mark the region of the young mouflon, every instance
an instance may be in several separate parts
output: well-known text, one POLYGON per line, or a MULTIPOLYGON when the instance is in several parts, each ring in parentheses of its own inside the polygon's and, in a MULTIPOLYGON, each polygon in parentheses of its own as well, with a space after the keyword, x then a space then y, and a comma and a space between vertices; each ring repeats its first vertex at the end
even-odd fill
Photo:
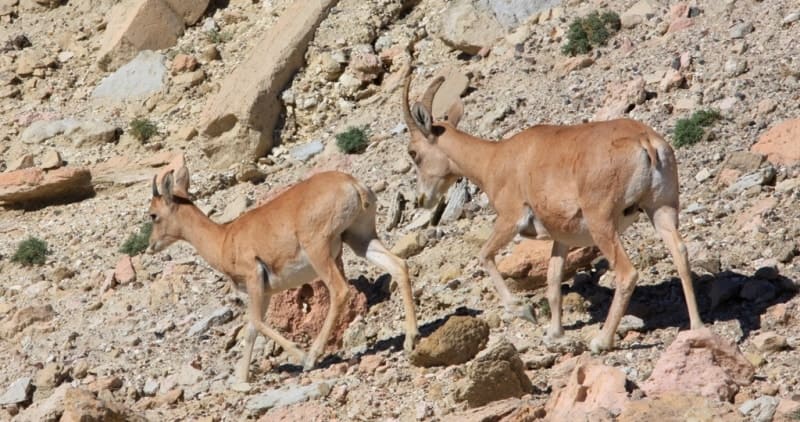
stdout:
POLYGON ((333 327, 347 301, 348 290, 341 260, 342 245, 346 244, 358 255, 391 274, 399 287, 405 307, 405 349, 408 353, 414 348, 418 332, 410 281, 405 261, 391 253, 378 238, 375 226, 376 198, 372 191, 352 176, 341 172, 327 172, 319 173, 291 187, 266 203, 246 212, 228 224, 216 224, 189 200, 189 173, 185 166, 174 172, 166 173, 159 189, 154 177, 149 211, 153 229, 149 242, 149 253, 159 252, 180 239, 189 242, 211 266, 230 277, 234 284, 248 295, 248 324, 242 357, 236 369, 237 378, 246 382, 255 338, 259 332, 271 339, 300 360, 306 370, 313 367, 324 348, 333 327), (298 287, 317 278, 322 279, 329 292, 331 304, 322 328, 307 353, 302 352, 297 346, 264 323, 264 317, 271 295, 283 290, 298 287))

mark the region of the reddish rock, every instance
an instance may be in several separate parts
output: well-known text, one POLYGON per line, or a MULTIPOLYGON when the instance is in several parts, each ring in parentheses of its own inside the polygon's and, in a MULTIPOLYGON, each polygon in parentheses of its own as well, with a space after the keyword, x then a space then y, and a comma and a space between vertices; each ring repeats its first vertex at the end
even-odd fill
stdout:
POLYGON ((369 53, 356 53, 351 58, 349 65, 353 74, 360 80, 363 82, 370 82, 376 79, 383 70, 381 60, 377 55, 369 53))
MULTIPOLYGON (((287 290, 274 295, 271 300, 270 306, 267 314, 267 323, 271 326, 284 332, 288 338, 296 342, 309 343, 317 336, 327 315, 330 301, 328 290, 321 281, 315 281, 299 288, 287 290)), ((350 292, 348 302, 333 329, 325 350, 334 351, 341 347, 344 332, 349 324, 358 315, 365 315, 367 311, 367 300, 365 295, 348 284, 350 292)))
POLYGON ((620 369, 604 365, 602 361, 591 358, 587 353, 562 363, 553 369, 552 383, 554 391, 545 407, 548 419, 554 421, 587 420, 603 419, 606 414, 618 414, 625 406, 629 400, 626 388, 626 376, 620 369))
POLYGON ((334 411, 324 404, 317 402, 307 402, 299 404, 272 409, 262 416, 258 421, 261 422, 292 422, 297 421, 320 422, 336 420, 334 411))
POLYGON ((589 67, 595 62, 594 59, 588 56, 577 56, 575 57, 567 58, 559 64, 560 73, 563 75, 566 75, 574 71, 589 67))
POLYGON ((72 388, 66 391, 64 402, 64 412, 61 417, 60 422, 111 421, 134 421, 145 420, 132 414, 125 408, 115 403, 108 403, 95 397, 93 394, 87 391, 75 388, 72 388))
POLYGON ((670 16, 671 20, 683 18, 688 18, 689 12, 689 4, 685 2, 680 2, 671 6, 670 11, 670 16))
POLYGON ((136 276, 133 264, 130 255, 123 255, 118 261, 115 268, 114 273, 114 279, 120 284, 126 284, 132 282, 136 280, 136 276))
MULTIPOLYGON (((525 239, 513 247, 511 254, 500 259, 497 266, 503 276, 517 279, 515 283, 509 285, 515 289, 532 289, 540 287, 546 284, 546 276, 552 245, 551 241, 525 239)), ((572 277, 579 269, 590 265, 592 260, 599 255, 599 251, 593 247, 575 249, 569 252, 565 263, 564 278, 572 277)))
POLYGON ((745 420, 735 407, 729 403, 721 402, 692 394, 676 393, 667 393, 656 397, 629 402, 617 419, 618 422, 671 421, 702 421, 739 422, 745 420))
POLYGON ((472 409, 443 416, 442 422, 490 421, 507 422, 516 422, 537 420, 545 417, 545 410, 526 400, 515 398, 511 398, 505 400, 497 401, 481 407, 472 409))
POLYGON ((741 353, 734 342, 726 340, 707 328, 681 332, 658 360, 649 378, 641 387, 650 396, 673 391, 695 394, 723 401, 731 401, 739 389, 739 385, 750 385, 754 375, 754 367, 741 353))
POLYGON ((609 83, 607 87, 607 92, 603 107, 594 115, 594 120, 610 120, 615 118, 622 117, 629 111, 637 105, 643 104, 646 99, 645 85, 645 81, 642 76, 638 76, 628 82, 623 82, 609 83))
POLYGON ((0 338, 11 338, 26 328, 38 322, 46 322, 51 320, 55 317, 55 313, 51 305, 44 305, 42 306, 31 306, 19 310, 11 317, 4 320, 0 326, 0 338))
POLYGON ((185 54, 181 53, 176 55, 172 61, 171 69, 172 75, 176 74, 196 70, 199 64, 196 58, 190 55, 185 54))
POLYGON ((751 147, 751 151, 766 155, 768 160, 774 164, 790 166, 800 163, 800 119, 793 119, 782 122, 771 128, 760 136, 759 140, 751 147))
POLYGON ((37 168, 29 168, 0 174, 0 203, 7 205, 23 205, 33 203, 50 203, 85 197, 93 193, 90 170, 83 168, 67 167, 48 171, 37 168))
POLYGON ((672 33, 678 32, 687 29, 693 25, 693 20, 689 18, 685 17, 683 18, 679 18, 672 21, 669 26, 667 32, 672 33))
POLYGON ((750 232, 766 226, 762 216, 765 212, 774 208, 778 205, 778 200, 773 197, 767 197, 759 200, 745 211, 738 215, 736 218, 735 226, 745 232, 750 232))

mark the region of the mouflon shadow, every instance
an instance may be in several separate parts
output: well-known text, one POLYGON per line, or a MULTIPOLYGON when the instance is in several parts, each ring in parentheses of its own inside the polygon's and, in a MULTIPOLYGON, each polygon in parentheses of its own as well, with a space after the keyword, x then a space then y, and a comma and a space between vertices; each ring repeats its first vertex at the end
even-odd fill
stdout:
MULTIPOLYGON (((377 341, 363 351, 355 354, 349 359, 345 359, 341 357, 343 350, 324 356, 313 369, 325 369, 335 364, 348 361, 349 360, 360 361, 362 357, 376 354, 382 351, 389 350, 402 352, 406 333, 402 332, 395 336, 377 341)), ((462 306, 455 309, 453 313, 424 324, 419 325, 420 339, 428 336, 454 316, 476 316, 482 314, 482 311, 468 308, 462 306)), ((296 373, 302 372, 302 366, 288 363, 277 366, 273 370, 277 372, 296 373)))
MULTIPOLYGON (((761 328, 761 317, 769 307, 779 303, 785 303, 796 294, 795 281, 780 275, 772 268, 761 268, 752 275, 747 275, 731 271, 723 271, 715 274, 693 275, 693 283, 702 320, 706 324, 712 324, 717 321, 738 320, 745 339, 753 331, 761 328)), ((663 282, 651 285, 637 285, 632 295, 626 314, 637 316, 644 321, 644 332, 671 327, 689 329, 688 313, 680 279, 675 276, 663 282)), ((592 320, 587 323, 579 323, 564 327, 568 330, 579 328, 583 325, 605 321, 614 293, 613 289, 601 286, 597 282, 601 273, 578 273, 572 286, 562 284, 562 293, 576 292, 590 303, 588 310, 592 320)), ((643 275, 640 280, 648 276, 643 275)))

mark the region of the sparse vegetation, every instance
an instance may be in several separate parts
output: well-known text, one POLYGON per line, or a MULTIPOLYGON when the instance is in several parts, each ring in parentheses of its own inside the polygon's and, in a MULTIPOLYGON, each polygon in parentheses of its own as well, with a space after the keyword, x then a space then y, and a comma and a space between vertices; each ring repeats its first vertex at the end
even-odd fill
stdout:
POLYGON ((355 154, 363 152, 366 148, 368 144, 368 127, 350 127, 345 131, 336 135, 336 142, 339 149, 346 154, 355 154))
POLYGON ((542 298, 538 303, 539 312, 539 316, 546 319, 551 317, 551 311, 549 303, 547 299, 546 298, 542 298))
POLYGON ((677 147, 681 147, 694 144, 702 139, 705 134, 705 128, 710 126, 721 117, 718 111, 714 110, 698 110, 691 117, 687 118, 679 119, 676 124, 673 135, 673 144, 677 147))
POLYGON ((46 242, 36 237, 31 236, 19 243, 15 253, 12 258, 12 261, 19 263, 25 266, 40 265, 44 264, 46 256, 50 253, 46 242))
POLYGON ((144 118, 136 118, 130 122, 129 127, 129 131, 133 137, 142 142, 146 141, 158 133, 158 129, 154 122, 148 119, 144 118))
POLYGON ((152 232, 152 222, 145 222, 140 227, 137 233, 132 233, 118 250, 121 252, 131 256, 137 255, 145 251, 148 246, 150 236, 152 232))
POLYGON ((577 54, 584 54, 590 51, 595 47, 605 45, 610 37, 616 33, 621 27, 621 23, 618 14, 612 11, 605 11, 602 13, 595 11, 582 18, 575 18, 570 25, 567 34, 567 42, 562 48, 562 53, 566 55, 573 56, 577 54))
POLYGON ((212 43, 217 44, 227 42, 232 39, 232 35, 227 32, 221 32, 215 29, 208 31, 206 33, 207 40, 212 43))

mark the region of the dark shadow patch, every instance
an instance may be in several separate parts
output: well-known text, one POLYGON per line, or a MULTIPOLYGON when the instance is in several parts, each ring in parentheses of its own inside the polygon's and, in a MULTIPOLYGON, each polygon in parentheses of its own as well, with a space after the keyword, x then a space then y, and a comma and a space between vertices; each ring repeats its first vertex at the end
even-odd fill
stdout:
MULTIPOLYGON (((787 277, 765 271, 761 269, 750 276, 732 271, 723 271, 716 274, 695 275, 693 284, 702 321, 708 326, 716 322, 737 320, 745 338, 752 332, 761 328, 761 317, 771 306, 788 301, 798 293, 789 287, 796 283, 787 277), (755 300, 742 299, 737 291, 712 309, 711 288, 716 283, 744 286, 750 283, 760 283, 765 286, 771 285, 772 297, 761 296, 755 300)), ((680 279, 675 276, 661 283, 653 285, 637 285, 634 291, 626 313, 641 318, 644 322, 643 332, 673 327, 689 329, 688 312, 680 279)), ((591 273, 582 273, 576 276, 573 286, 562 285, 562 293, 577 292, 591 304, 587 310, 591 316, 591 322, 573 324, 565 329, 577 329, 584 325, 605 322, 615 290, 598 285, 597 281, 604 271, 597 271, 596 267, 591 273)))

